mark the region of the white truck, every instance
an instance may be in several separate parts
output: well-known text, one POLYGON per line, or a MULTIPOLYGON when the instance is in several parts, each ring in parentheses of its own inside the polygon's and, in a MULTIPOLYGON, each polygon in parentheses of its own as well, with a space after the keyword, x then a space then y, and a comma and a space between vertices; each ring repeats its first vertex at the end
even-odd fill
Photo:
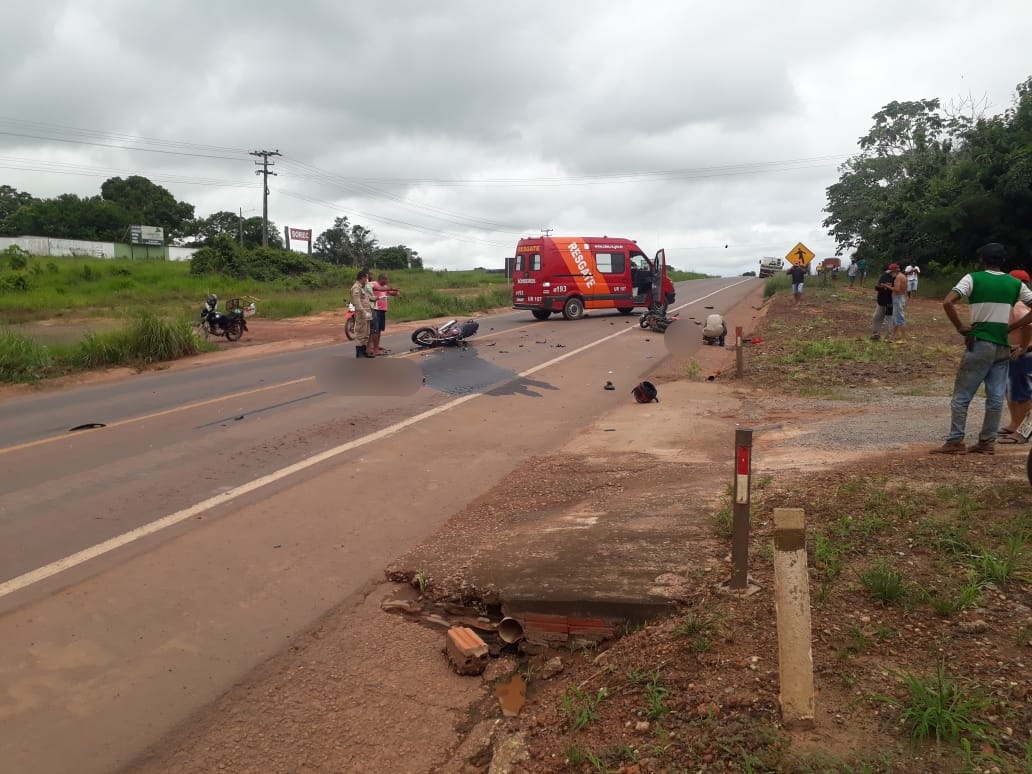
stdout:
POLYGON ((760 259, 759 277, 770 277, 781 273, 784 268, 784 259, 777 257, 764 257, 760 259))

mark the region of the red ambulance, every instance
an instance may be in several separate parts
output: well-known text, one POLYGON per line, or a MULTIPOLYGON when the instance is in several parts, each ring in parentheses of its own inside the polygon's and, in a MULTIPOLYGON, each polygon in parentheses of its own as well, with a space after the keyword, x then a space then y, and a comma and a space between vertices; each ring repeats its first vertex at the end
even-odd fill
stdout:
POLYGON ((513 308, 531 310, 534 318, 545 320, 554 312, 561 312, 567 320, 582 318, 586 309, 616 309, 627 315, 636 307, 650 308, 653 304, 653 287, 658 277, 661 288, 657 306, 664 311, 675 299, 674 287, 667 275, 664 250, 660 250, 654 259, 649 259, 634 240, 605 237, 550 237, 522 238, 517 245, 513 271, 513 308))

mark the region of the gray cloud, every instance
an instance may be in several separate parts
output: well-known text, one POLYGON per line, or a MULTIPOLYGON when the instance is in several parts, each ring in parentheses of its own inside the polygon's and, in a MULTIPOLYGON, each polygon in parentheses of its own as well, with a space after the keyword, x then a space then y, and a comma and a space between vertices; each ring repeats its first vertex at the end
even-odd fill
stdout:
POLYGON ((0 54, 0 181, 38 195, 95 194, 105 177, 138 173, 160 182, 203 214, 221 209, 260 212, 260 190, 249 149, 279 149, 269 213, 278 224, 323 229, 341 214, 372 229, 381 243, 413 246, 435 267, 499 264, 519 236, 550 227, 573 234, 617 234, 637 239, 649 250, 665 245, 675 266, 735 274, 753 267, 760 255, 784 252, 801 239, 822 256, 835 249, 821 227, 824 192, 879 108, 891 100, 989 95, 994 113, 1010 105, 1014 86, 1030 74, 1024 58, 1032 10, 1017 0, 980 4, 875 0, 862 6, 807 2, 698 4, 526 0, 506 5, 460 0, 431 4, 404 0, 271 4, 174 0, 144 7, 126 0, 39 0, 0 7, 0 24, 10 33, 0 54), (977 40, 992 42, 992 56, 960 56, 977 40))

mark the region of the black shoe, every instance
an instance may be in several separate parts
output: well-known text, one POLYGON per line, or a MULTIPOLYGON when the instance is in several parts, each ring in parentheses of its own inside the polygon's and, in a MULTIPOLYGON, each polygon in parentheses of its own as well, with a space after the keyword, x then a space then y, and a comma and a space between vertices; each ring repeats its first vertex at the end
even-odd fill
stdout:
POLYGON ((356 349, 356 358, 360 358, 367 357, 368 355, 366 346, 356 346, 355 351, 356 349))

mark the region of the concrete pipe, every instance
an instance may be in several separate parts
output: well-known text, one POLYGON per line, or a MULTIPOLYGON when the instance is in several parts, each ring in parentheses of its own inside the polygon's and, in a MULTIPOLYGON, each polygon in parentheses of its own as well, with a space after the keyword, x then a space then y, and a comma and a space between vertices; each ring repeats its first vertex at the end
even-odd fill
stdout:
POLYGON ((515 643, 523 639, 524 633, 522 624, 514 618, 506 617, 501 620, 498 626, 497 631, 499 638, 504 642, 508 644, 515 643))

